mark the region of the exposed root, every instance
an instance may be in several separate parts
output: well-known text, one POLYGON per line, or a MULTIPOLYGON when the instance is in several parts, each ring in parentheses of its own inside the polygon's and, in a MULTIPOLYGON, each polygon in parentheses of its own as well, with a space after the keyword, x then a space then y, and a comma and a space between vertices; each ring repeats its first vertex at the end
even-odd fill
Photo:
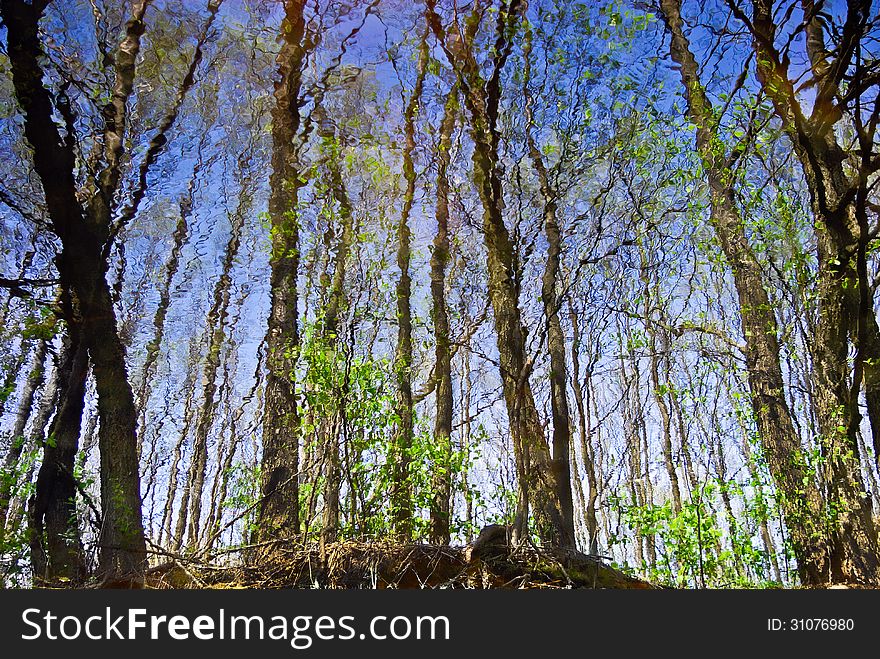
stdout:
POLYGON ((406 589, 429 588, 479 589, 496 588, 627 588, 650 589, 655 587, 605 564, 599 557, 555 549, 508 546, 507 534, 499 533, 496 528, 466 547, 419 544, 402 545, 391 541, 358 542, 348 541, 326 545, 322 551, 318 544, 305 546, 281 543, 257 562, 222 566, 173 560, 149 570, 147 588, 243 588, 274 589, 297 588, 358 589, 406 589))

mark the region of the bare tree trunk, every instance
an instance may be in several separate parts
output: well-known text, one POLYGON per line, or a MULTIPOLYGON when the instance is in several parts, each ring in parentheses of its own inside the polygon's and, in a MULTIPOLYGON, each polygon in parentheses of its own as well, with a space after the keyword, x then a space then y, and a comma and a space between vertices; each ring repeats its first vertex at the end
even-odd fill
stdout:
POLYGON ((339 515, 340 509, 341 474, 339 436, 340 432, 339 414, 337 412, 325 425, 324 454, 324 473, 325 479, 323 491, 323 503, 321 541, 322 546, 336 541, 338 537, 340 519, 339 515))
POLYGON ((213 464, 213 474, 208 491, 207 514, 204 522, 200 527, 197 542, 190 548, 197 555, 201 555, 210 550, 215 537, 213 532, 219 525, 218 519, 222 514, 221 508, 223 504, 220 494, 222 489, 225 497, 226 484, 228 480, 227 465, 231 466, 231 461, 227 462, 227 455, 233 452, 235 437, 231 434, 235 429, 233 419, 233 414, 229 408, 230 380, 232 374, 229 362, 231 358, 230 353, 236 348, 230 341, 227 345, 222 379, 218 394, 218 409, 220 402, 227 401, 222 420, 218 427, 213 464))
POLYGON ((678 516, 682 511, 680 484, 674 458, 672 435, 672 421, 667 400, 669 389, 669 382, 661 382, 660 373, 660 364, 669 360, 669 335, 667 330, 656 326, 654 320, 654 312, 658 313, 661 321, 665 322, 665 313, 660 302, 659 282, 651 280, 649 258, 644 245, 640 244, 640 275, 643 286, 645 329, 648 335, 648 344, 650 365, 649 374, 653 400, 660 414, 663 461, 670 483, 672 497, 673 513, 678 516))
MULTIPOLYGON (((815 217, 818 274, 816 287, 818 316, 813 338, 814 397, 825 462, 825 477, 828 487, 829 528, 821 530, 827 546, 817 569, 823 581, 876 584, 880 578, 880 553, 869 497, 865 497, 856 437, 861 417, 857 395, 864 379, 873 426, 880 423, 880 410, 874 407, 880 361, 880 342, 866 272, 867 227, 859 208, 867 190, 861 171, 852 179, 844 169, 848 155, 835 138, 834 125, 841 117, 842 110, 833 104, 841 79, 830 72, 846 70, 856 48, 841 48, 833 62, 827 61, 822 25, 812 9, 813 2, 805 2, 806 50, 815 75, 817 111, 805 116, 789 77, 787 60, 781 59, 774 45, 776 32, 771 1, 753 0, 753 20, 749 23, 739 7, 733 10, 752 30, 758 78, 791 140, 794 151, 802 165, 815 217), (850 389, 848 351, 850 334, 856 351, 850 389)), ((853 2, 847 4, 847 39, 858 41, 870 11, 870 2, 853 2)))
MULTIPOLYGON (((319 132, 327 151, 326 161, 331 193, 338 206, 341 225, 341 232, 337 242, 332 274, 329 283, 328 299, 324 309, 319 332, 320 339, 329 350, 336 352, 340 337, 340 317, 345 304, 345 285, 347 268, 353 237, 353 210, 340 169, 340 142, 331 124, 323 121, 324 117, 320 117, 323 124, 319 132)), ((325 465, 324 505, 322 535, 322 544, 337 540, 339 524, 339 501, 341 486, 340 451, 340 432, 344 426, 345 408, 344 395, 340 395, 332 418, 326 422, 327 433, 324 438, 325 465)))
POLYGON ((153 336, 144 348, 145 358, 141 373, 141 381, 138 388, 137 403, 140 410, 138 445, 138 455, 142 455, 143 437, 146 431, 146 413, 152 388, 152 380, 155 375, 156 365, 164 336, 167 313, 171 303, 172 283, 179 268, 182 251, 189 237, 189 223, 193 209, 195 189, 198 174, 203 164, 201 154, 202 146, 200 142, 199 158, 194 168, 185 196, 181 197, 179 204, 180 215, 172 236, 172 248, 165 266, 165 273, 159 293, 159 302, 153 320, 153 336))
MULTIPOLYGON (((637 410, 638 386, 638 365, 635 355, 626 355, 622 349, 619 359, 619 367, 624 431, 626 438, 625 452, 627 460, 627 483, 630 499, 630 506, 640 512, 645 506, 641 442, 639 431, 640 418, 637 410), (627 363, 632 364, 632 375, 627 363)), ((635 561, 640 569, 644 567, 646 560, 645 550, 646 546, 646 539, 640 520, 642 516, 637 514, 633 527, 635 554, 635 561)), ((624 330, 629 335, 629 328, 624 330)))
MULTIPOLYGON (((745 578, 745 571, 741 557, 742 553, 736 545, 740 542, 737 527, 737 520, 734 512, 728 484, 729 480, 724 449, 724 436, 715 423, 715 445, 716 469, 721 497, 728 524, 728 534, 731 545, 734 568, 741 577, 745 578)), ((719 546, 719 554, 721 550, 719 546)))
POLYGON ((448 172, 451 160, 452 137, 458 113, 458 88, 454 85, 446 97, 438 144, 438 169, 436 187, 437 200, 435 214, 437 225, 430 262, 431 276, 432 319, 434 327, 435 345, 434 375, 436 382, 434 440, 439 459, 434 466, 430 515, 430 542, 438 544, 448 544, 450 539, 452 468, 451 462, 452 450, 451 440, 453 420, 452 356, 449 318, 446 299, 446 272, 450 257, 449 220, 449 199, 450 187, 448 172))
MULTIPOLYGON (((25 252, 19 265, 18 274, 19 279, 24 278, 32 264, 36 253, 35 245, 38 234, 39 233, 35 232, 31 237, 30 248, 25 252)), ((12 301, 15 297, 10 290, 0 306, 0 327, 7 328, 7 321, 12 301)), ((1 202, 8 207, 13 202, 4 195, 1 202)), ((0 397, 0 416, 4 411, 3 403, 6 401, 5 397, 0 397)), ((5 382, 3 391, 6 391, 8 386, 12 383, 5 382)))
MULTIPOLYGON (((462 449, 467 457, 471 456, 472 440, 472 421, 470 411, 472 396, 472 383, 470 371, 471 357, 470 351, 466 349, 464 353, 462 379, 464 385, 462 393, 462 412, 463 418, 462 449)), ((469 478, 470 463, 468 459, 465 463, 462 475, 462 487, 465 499, 466 539, 469 544, 473 539, 474 524, 473 499, 470 491, 469 478)))
POLYGON ((565 339, 560 318, 561 301, 558 290, 562 249, 562 237, 557 215, 559 194, 553 187, 541 153, 531 131, 533 121, 530 85, 532 32, 527 28, 523 57, 525 61, 524 89, 526 101, 526 136, 529 155, 538 177, 543 203, 543 226, 548 245, 547 258, 541 284, 541 296, 546 326, 547 349, 550 357, 551 414, 553 427, 552 436, 552 469, 554 473, 555 496, 559 504, 561 531, 560 546, 565 549, 576 549, 570 458, 571 448, 571 423, 567 390, 568 377, 565 350, 565 339))
POLYGON ((392 457, 393 469, 391 499, 391 518, 393 533, 406 540, 411 539, 413 527, 412 493, 409 476, 410 454, 413 439, 412 344, 412 317, 411 304, 412 282, 409 270, 411 258, 411 232, 409 220, 413 206, 416 189, 416 175, 414 163, 414 154, 416 146, 415 123, 420 104, 429 55, 427 29, 421 39, 418 51, 417 76, 414 88, 405 109, 403 172, 406 183, 403 205, 398 227, 397 265, 400 273, 396 288, 397 320, 398 331, 394 362, 394 369, 396 376, 396 411, 398 419, 392 442, 392 457))
MULTIPOLYGON (((32 447, 42 446, 46 438, 45 431, 56 405, 56 400, 59 388, 59 374, 57 366, 53 366, 51 377, 44 387, 38 404, 32 416, 31 431, 27 444, 32 447)), ((11 533, 18 529, 22 521, 25 504, 23 490, 17 487, 11 492, 5 517, 0 517, 0 522, 7 533, 11 533)), ((36 464, 32 460, 24 476, 19 480, 19 484, 31 483, 36 464)))
POLYGON ((199 368, 199 353, 198 342, 194 335, 190 341, 187 377, 184 382, 184 386, 187 393, 184 405, 184 425, 173 449, 169 473, 166 498, 158 541, 160 545, 164 536, 166 541, 173 549, 178 550, 182 543, 189 507, 189 488, 188 481, 185 482, 181 500, 177 507, 178 515, 177 523, 173 534, 172 529, 181 463, 187 438, 191 427, 193 414, 193 405, 197 383, 197 375, 199 368))
POLYGON ((667 402, 667 392, 670 386, 668 382, 660 382, 660 362, 668 359, 669 349, 669 338, 668 333, 665 329, 656 330, 648 317, 647 329, 649 336, 650 364, 650 380, 654 401, 660 413, 662 438, 662 449, 665 468, 670 481, 672 495, 673 511, 675 515, 680 514, 682 509, 680 485, 674 459, 674 451, 672 437, 672 420, 667 402), (658 333, 660 336, 659 347, 657 337, 658 333))
MULTIPOLYGON (((572 329, 571 357, 572 361, 572 385, 578 418, 578 426, 582 460, 584 464, 589 491, 584 511, 588 542, 588 553, 598 555, 598 521, 596 507, 599 495, 594 452, 591 445, 592 439, 589 402, 585 396, 585 392, 581 383, 580 366, 580 322, 573 305, 570 302, 569 310, 570 322, 572 329)), ((589 372, 586 377, 588 383, 590 379, 589 372)), ((587 387, 586 396, 589 396, 589 387, 587 387)))
MULTIPOLYGON (((239 424, 248 404, 256 398, 260 382, 259 375, 263 370, 263 344, 257 349, 257 362, 253 385, 237 407, 231 413, 231 418, 229 424, 229 445, 225 455, 218 468, 218 475, 219 485, 206 529, 207 540, 203 545, 209 550, 217 540, 219 540, 224 529, 222 525, 223 515, 223 508, 226 502, 230 478, 242 438, 239 432, 239 424)), ((257 407, 259 410, 259 400, 257 400, 257 407)))
POLYGON ((249 150, 239 159, 240 190, 238 204, 233 214, 230 236, 225 249, 220 276, 215 285, 213 293, 213 302, 206 319, 206 331, 209 338, 206 360, 202 373, 203 390, 201 403, 197 416, 192 458, 189 475, 189 506, 187 544, 191 551, 197 548, 200 538, 201 511, 208 456, 208 435, 214 423, 214 417, 217 406, 217 377, 220 366, 223 346, 226 339, 226 328, 232 280, 232 270, 239 252, 244 224, 251 210, 253 198, 252 180, 246 169, 250 154, 249 150))
MULTIPOLYGON (((640 392, 642 388, 638 368, 636 374, 636 387, 635 391, 636 415, 637 425, 640 443, 642 473, 641 478, 643 493, 643 505, 646 510, 654 510, 654 501, 653 484, 651 475, 650 456, 646 423, 646 415, 640 392)), ((656 537, 650 527, 645 535, 647 558, 647 565, 652 570, 656 569, 656 537)))
POLYGON ((74 477, 75 458, 78 449, 88 370, 88 352, 76 326, 68 325, 68 335, 65 339, 58 367, 60 389, 56 415, 43 448, 43 460, 37 476, 35 492, 28 503, 31 554, 35 581, 50 584, 62 580, 75 584, 81 583, 87 575, 76 511, 77 486, 74 477))
MULTIPOLYGON (((689 498, 698 487, 698 482, 694 465, 694 460, 691 450, 688 429, 685 419, 682 403, 680 397, 680 393, 674 389, 670 394, 669 402, 675 421, 679 443, 678 447, 684 467, 685 485, 689 498)), ((672 374, 670 360, 667 360, 664 365, 665 377, 670 382, 672 374)))
POLYGON ((872 497, 872 509, 880 510, 880 483, 877 478, 873 465, 870 459, 870 454, 864 437, 862 433, 858 431, 857 437, 860 453, 863 459, 862 463, 866 472, 867 478, 867 482, 870 487, 869 493, 872 497))
POLYGON ((272 173, 270 179, 269 215, 272 226, 272 240, 270 292, 271 298, 267 335, 267 374, 263 422, 263 446, 257 540, 297 536, 300 532, 299 475, 299 421, 294 380, 300 341, 298 318, 298 276, 300 256, 298 210, 298 191, 301 185, 295 159, 294 140, 300 126, 299 101, 303 61, 307 53, 303 42, 305 29, 304 0, 286 0, 282 30, 282 46, 277 59, 280 77, 276 84, 272 123, 272 173))

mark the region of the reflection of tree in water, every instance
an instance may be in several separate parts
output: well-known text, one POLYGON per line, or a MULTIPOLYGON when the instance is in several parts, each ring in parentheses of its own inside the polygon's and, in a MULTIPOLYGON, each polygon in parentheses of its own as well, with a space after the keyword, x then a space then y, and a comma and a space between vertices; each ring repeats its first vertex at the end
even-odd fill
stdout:
POLYGON ((549 0, 373 2, 135 3, 3 0, 2 147, 9 174, 0 189, 3 245, 0 261, 2 479, 0 483, 4 584, 141 584, 146 571, 171 560, 257 573, 319 557, 329 586, 358 578, 358 565, 384 551, 384 580, 432 561, 448 579, 519 579, 525 559, 543 564, 537 584, 557 584, 557 568, 622 586, 626 579, 601 561, 612 561, 650 581, 685 586, 876 583, 880 436, 879 333, 874 311, 877 150, 876 18, 862 4, 661 2, 655 10, 549 0))

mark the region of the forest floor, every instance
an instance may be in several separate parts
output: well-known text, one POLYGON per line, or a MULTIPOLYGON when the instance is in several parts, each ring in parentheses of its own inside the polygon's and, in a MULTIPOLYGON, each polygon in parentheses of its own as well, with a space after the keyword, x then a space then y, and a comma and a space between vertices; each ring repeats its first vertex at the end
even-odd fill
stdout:
POLYGON ((282 589, 287 588, 374 589, 455 588, 483 589, 494 588, 620 588, 651 589, 656 587, 608 565, 601 558, 572 551, 530 547, 511 548, 505 540, 485 531, 477 541, 463 547, 423 544, 402 544, 390 541, 361 542, 348 541, 325 544, 286 546, 281 543, 261 553, 259 558, 236 565, 214 565, 173 559, 151 569, 148 574, 146 587, 163 589, 172 588, 282 589))

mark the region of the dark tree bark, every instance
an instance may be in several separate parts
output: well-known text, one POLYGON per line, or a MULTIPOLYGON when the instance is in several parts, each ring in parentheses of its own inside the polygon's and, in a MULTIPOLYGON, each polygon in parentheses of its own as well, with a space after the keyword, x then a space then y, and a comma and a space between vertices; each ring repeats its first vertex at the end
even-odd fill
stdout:
POLYGON ((300 124, 299 106, 302 68, 307 49, 305 42, 304 0, 287 0, 282 28, 282 46, 278 56, 279 78, 275 85, 275 104, 272 114, 272 153, 269 208, 272 241, 270 290, 271 298, 267 337, 267 374, 263 422, 263 450, 261 466, 261 497, 258 512, 257 540, 297 536, 300 530, 299 477, 299 420, 294 379, 300 340, 298 320, 298 276, 300 256, 298 212, 298 191, 302 184, 296 162, 294 143, 300 124))
POLYGON ((531 132, 533 121, 530 85, 531 30, 527 29, 523 56, 525 61, 524 89, 526 101, 526 136, 528 151, 538 178, 543 205, 543 230, 548 243, 547 259, 541 282, 541 296, 544 314, 547 348, 550 358, 551 413, 553 426, 552 437, 552 469, 554 473, 555 496, 559 503, 561 528, 560 547, 566 549, 576 549, 570 458, 571 448, 571 420, 567 391, 568 375, 565 339, 560 317, 561 301, 558 290, 562 249, 562 236, 558 218, 559 193, 555 190, 541 152, 531 132))
POLYGON ((136 441, 136 412, 126 369, 124 348, 118 333, 111 295, 105 276, 107 264, 103 254, 110 232, 112 200, 118 186, 127 100, 132 91, 135 62, 140 45, 146 1, 136 3, 116 56, 116 83, 110 104, 105 108, 104 155, 105 162, 89 204, 84 208, 79 202, 74 174, 74 150, 70 139, 62 139, 53 119, 53 103, 44 85, 40 62, 43 55, 38 33, 39 20, 47 2, 28 4, 19 0, 3 0, 0 9, 6 29, 14 90, 24 115, 25 136, 33 149, 34 168, 42 183, 48 214, 63 247, 57 263, 63 286, 68 286, 78 307, 82 336, 94 368, 100 419, 102 529, 99 541, 99 575, 107 584, 140 585, 146 562, 136 441))
POLYGON ((37 476, 35 492, 28 503, 28 516, 33 573, 36 583, 55 583, 61 580, 74 584, 81 583, 86 577, 86 567, 76 512, 77 485, 74 476, 75 459, 78 449, 89 363, 88 352, 76 325, 69 325, 58 364, 59 396, 56 414, 43 447, 43 459, 37 476))

